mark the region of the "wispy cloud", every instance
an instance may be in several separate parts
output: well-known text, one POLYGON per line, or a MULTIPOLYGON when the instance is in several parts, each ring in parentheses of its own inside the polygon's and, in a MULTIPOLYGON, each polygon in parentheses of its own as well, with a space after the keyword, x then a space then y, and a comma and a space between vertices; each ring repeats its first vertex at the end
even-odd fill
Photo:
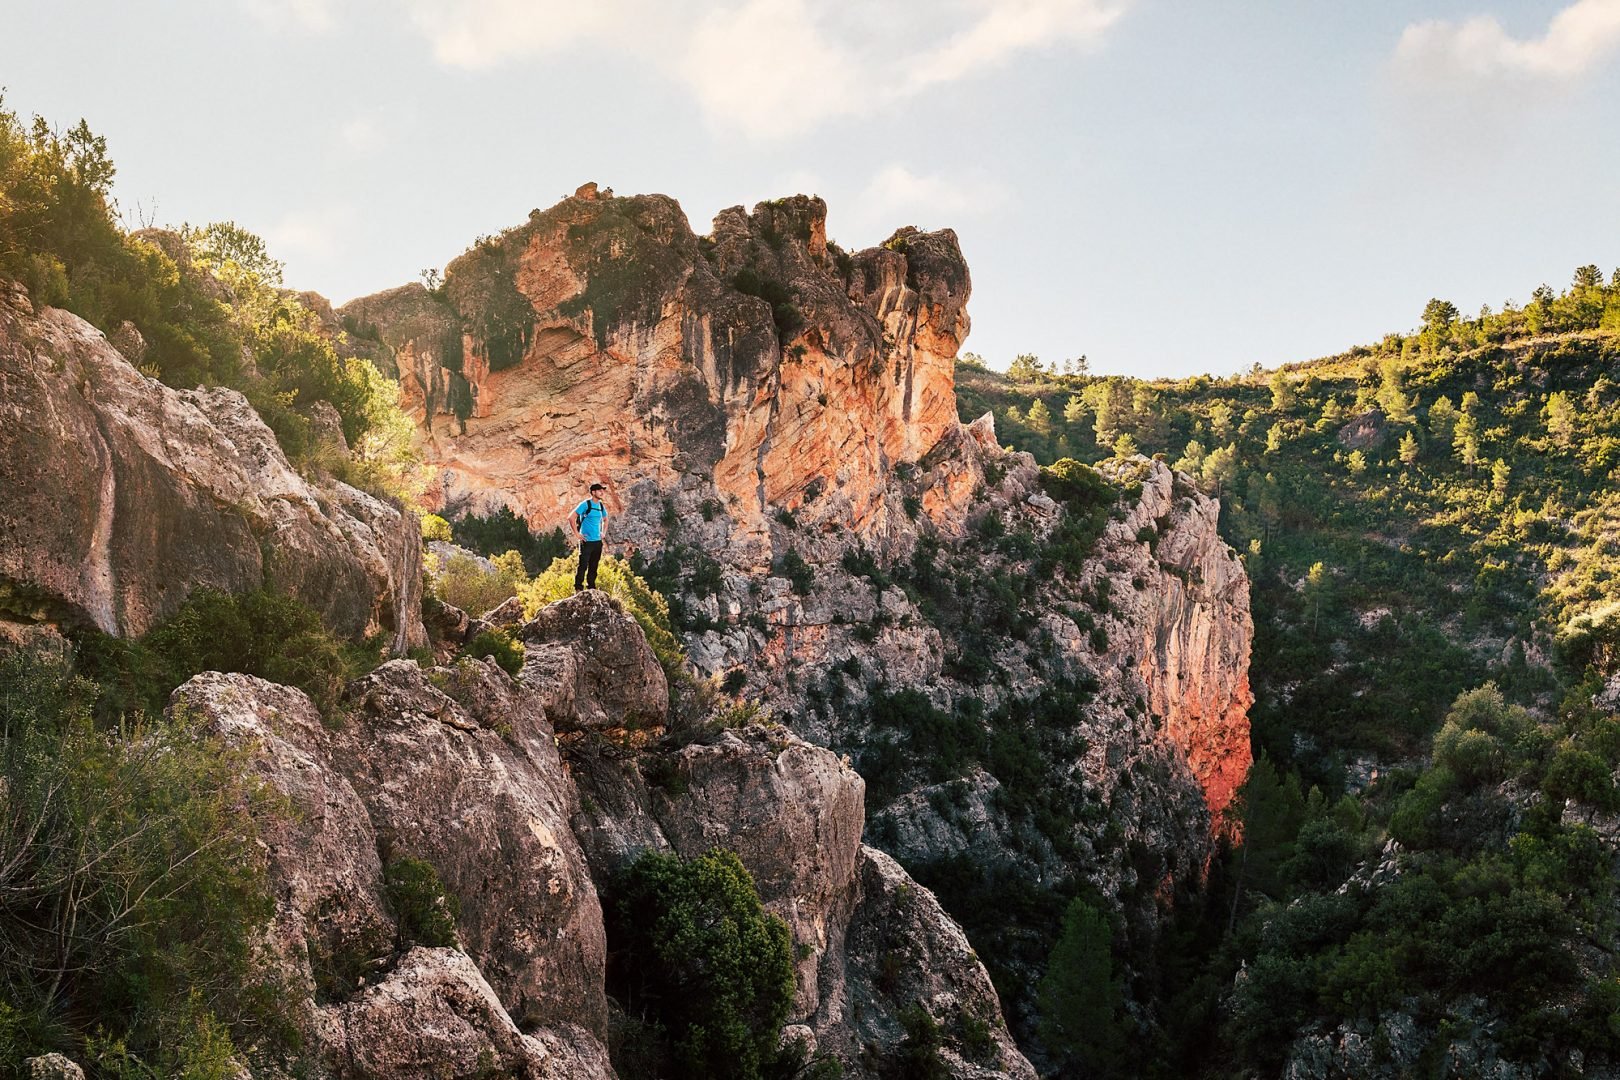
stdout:
POLYGON ((336 23, 335 0, 242 0, 244 7, 257 19, 273 29, 302 31, 306 33, 323 34, 332 30, 336 23))
POLYGON ((1396 65, 1404 75, 1428 83, 1478 82, 1509 75, 1543 81, 1566 81, 1578 78, 1620 51, 1620 0, 1579 0, 1555 14, 1540 37, 1515 38, 1491 15, 1481 15, 1460 21, 1429 20, 1407 26, 1396 48, 1396 65))
POLYGON ((860 215, 871 219, 894 220, 906 218, 908 223, 926 226, 931 222, 993 207, 1004 200, 1006 192, 999 184, 979 178, 916 173, 903 164, 893 163, 876 173, 861 193, 858 202, 860 215))
POLYGON ((762 138, 799 133, 831 118, 877 112, 938 85, 978 76, 1037 50, 1088 48, 1103 40, 1134 0, 875 0, 856 13, 812 0, 737 0, 720 7, 689 0, 611 0, 590 4, 552 0, 412 0, 412 24, 429 42, 437 61, 450 67, 481 69, 574 47, 598 45, 633 54, 690 92, 713 122, 762 138))
POLYGON ((290 263, 301 261, 323 261, 333 259, 348 248, 349 235, 356 221, 353 207, 334 205, 317 208, 287 212, 264 232, 271 249, 290 263))

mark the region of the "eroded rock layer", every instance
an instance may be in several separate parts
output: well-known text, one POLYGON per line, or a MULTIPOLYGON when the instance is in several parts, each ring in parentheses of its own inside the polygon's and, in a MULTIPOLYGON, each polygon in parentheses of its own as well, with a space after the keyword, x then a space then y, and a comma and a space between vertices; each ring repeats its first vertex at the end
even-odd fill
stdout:
POLYGON ((135 637, 178 607, 194 589, 206 586, 236 593, 270 582, 315 608, 333 631, 351 638, 384 631, 396 653, 427 643, 421 619, 421 543, 415 517, 342 483, 310 481, 291 468, 270 430, 240 393, 222 388, 176 391, 142 375, 100 332, 70 313, 49 307, 36 311, 23 294, 9 291, 0 300, 0 491, 0 582, 13 615, 135 637))

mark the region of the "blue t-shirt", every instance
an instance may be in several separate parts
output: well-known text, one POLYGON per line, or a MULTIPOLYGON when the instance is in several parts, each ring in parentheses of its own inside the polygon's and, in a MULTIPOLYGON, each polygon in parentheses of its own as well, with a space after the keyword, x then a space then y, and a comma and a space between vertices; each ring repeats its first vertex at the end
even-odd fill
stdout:
POLYGON ((576 507, 574 513, 580 520, 580 534, 585 541, 601 541, 606 517, 605 508, 602 503, 587 499, 576 507))

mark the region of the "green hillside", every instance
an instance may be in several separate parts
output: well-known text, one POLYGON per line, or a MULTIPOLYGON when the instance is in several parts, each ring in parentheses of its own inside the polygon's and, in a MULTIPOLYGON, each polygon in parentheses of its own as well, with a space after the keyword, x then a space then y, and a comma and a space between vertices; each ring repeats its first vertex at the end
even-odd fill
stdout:
POLYGON ((1255 770, 1242 796, 1246 842, 1214 869, 1204 911, 1183 913, 1181 966, 1145 989, 1160 1075, 1272 1075, 1307 1056, 1356 1074, 1471 1075, 1490 1061, 1510 1062, 1527 1075, 1573 1075, 1616 1054, 1614 855, 1599 834, 1620 800, 1612 775, 1620 753, 1620 722, 1592 699, 1616 669, 1620 498, 1620 280, 1585 266, 1562 295, 1541 287, 1530 306, 1463 320, 1449 303, 1430 301, 1421 331, 1275 372, 1154 382, 1094 377, 1020 357, 1005 376, 969 359, 957 369, 962 418, 994 412, 1001 440, 1047 461, 1139 452, 1162 456, 1222 497, 1222 533, 1244 556, 1252 577, 1255 770))

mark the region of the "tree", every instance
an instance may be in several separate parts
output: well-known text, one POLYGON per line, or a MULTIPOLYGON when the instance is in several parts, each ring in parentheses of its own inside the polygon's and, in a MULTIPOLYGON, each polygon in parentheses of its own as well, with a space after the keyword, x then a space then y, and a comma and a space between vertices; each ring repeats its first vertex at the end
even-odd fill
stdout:
POLYGON ((1480 430, 1478 420, 1470 413, 1464 412, 1456 421, 1453 436, 1453 447, 1461 463, 1470 469, 1477 465, 1481 459, 1480 430))
POLYGON ((1216 401, 1209 409, 1209 418, 1213 434, 1220 438, 1226 438, 1230 434, 1233 417, 1233 410, 1225 401, 1216 401))
POLYGON ((750 875, 734 852, 718 849, 690 860, 648 852, 628 867, 618 883, 609 931, 611 983, 627 1012, 666 1032, 676 1077, 758 1080, 776 1063, 779 1033, 792 1004, 795 985, 792 940, 785 922, 764 912, 750 875))
POLYGON ((1561 391, 1555 391, 1548 398, 1542 414, 1548 433, 1559 446, 1566 447, 1571 446, 1575 433, 1576 408, 1568 393, 1561 391))
POLYGON ((1425 306, 1422 317, 1424 330, 1436 333, 1442 333, 1449 329, 1459 316, 1459 312, 1455 305, 1448 301, 1433 298, 1425 306))
POLYGON ((1082 398, 1078 395, 1071 395, 1067 400, 1063 412, 1064 421, 1069 424, 1077 424, 1082 422, 1086 414, 1086 407, 1082 398))
POLYGON ((1347 467, 1351 476, 1358 477, 1365 472, 1368 464, 1364 452, 1358 449, 1351 452, 1347 460, 1347 467))
POLYGON ((1139 450, 1136 440, 1128 434, 1120 434, 1115 440, 1112 448, 1115 458, 1126 459, 1135 456, 1139 450))
POLYGON ((1209 453, 1204 460, 1202 473, 1205 483, 1218 493, 1235 480, 1237 475, 1238 459, 1235 444, 1228 444, 1209 453))
POLYGON ((1198 475, 1202 467, 1206 454, 1205 448, 1199 440, 1193 439, 1187 443, 1183 456, 1174 463, 1173 468, 1178 471, 1184 472, 1192 475, 1198 475))
POLYGON ((1441 396, 1430 406, 1428 414, 1430 433, 1438 441, 1451 442, 1457 415, 1456 407, 1448 396, 1441 396))
POLYGON ((1048 407, 1042 399, 1036 398, 1031 404, 1026 415, 1026 424, 1034 431, 1042 435, 1050 434, 1052 426, 1052 415, 1048 407))
POLYGON ((1309 568, 1304 583, 1304 592, 1312 607, 1312 632, 1314 637, 1318 624, 1322 603, 1328 597, 1331 587, 1331 576, 1322 561, 1317 561, 1309 568))
POLYGON ((1401 440, 1398 447, 1399 460, 1405 465, 1409 466, 1415 464, 1420 454, 1420 448, 1413 432, 1407 431, 1401 440))
POLYGON ((1033 354, 1018 354, 1011 362, 1007 370, 1008 379, 1017 382, 1031 382, 1039 380, 1045 375, 1045 371, 1038 357, 1033 354))
POLYGON ((1279 422, 1272 425, 1267 432, 1266 453, 1274 453, 1280 450, 1285 444, 1285 431, 1283 423, 1279 422))
POLYGON ((1039 1031, 1048 1050, 1076 1075, 1110 1075, 1122 1072, 1126 1063, 1122 980, 1114 973, 1111 923, 1103 912, 1081 898, 1074 899, 1065 911, 1062 931, 1052 951, 1037 992, 1040 1011, 1039 1031))
POLYGON ((1290 410, 1295 406, 1297 398, 1293 386, 1284 372, 1278 369, 1271 377, 1268 382, 1268 387, 1272 395, 1272 411, 1277 412, 1285 412, 1290 410))
POLYGON ((1378 404, 1390 421, 1397 423, 1409 423, 1413 421, 1412 398, 1406 391, 1404 383, 1405 371, 1399 360, 1391 358, 1384 361, 1380 366, 1381 385, 1377 397, 1378 404))
POLYGON ((1584 289, 1601 288, 1603 284, 1603 276, 1597 265, 1589 264, 1577 268, 1574 274, 1573 283, 1575 289, 1584 289))
POLYGON ((1492 491, 1499 498, 1505 498, 1508 492, 1511 481, 1511 468, 1503 459, 1497 458, 1492 467, 1492 491))

